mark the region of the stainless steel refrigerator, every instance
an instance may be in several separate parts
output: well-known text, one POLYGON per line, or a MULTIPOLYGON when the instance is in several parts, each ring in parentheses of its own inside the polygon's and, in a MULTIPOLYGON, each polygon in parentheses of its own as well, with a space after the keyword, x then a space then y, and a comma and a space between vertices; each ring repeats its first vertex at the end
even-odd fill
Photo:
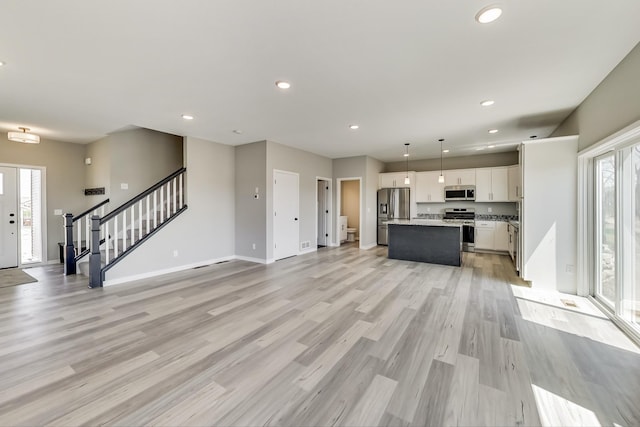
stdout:
POLYGON ((377 243, 380 245, 388 245, 388 229, 387 222, 397 220, 406 219, 410 219, 410 188, 387 188, 378 190, 377 197, 377 214, 378 218, 377 225, 377 243))

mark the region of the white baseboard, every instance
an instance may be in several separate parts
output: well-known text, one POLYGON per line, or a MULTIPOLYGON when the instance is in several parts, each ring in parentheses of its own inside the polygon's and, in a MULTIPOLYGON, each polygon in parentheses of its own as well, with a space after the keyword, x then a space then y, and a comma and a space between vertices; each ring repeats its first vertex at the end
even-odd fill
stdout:
POLYGON ((362 245, 361 244, 360 249, 364 250, 368 250, 373 248, 377 246, 377 243, 371 243, 373 244, 366 245, 362 245))
POLYGON ((248 257, 239 255, 235 255, 234 258, 234 259, 251 262, 263 264, 267 264, 268 263, 267 260, 259 258, 248 257))
POLYGON ((106 280, 103 282, 103 286, 109 286, 155 277, 161 275, 192 269, 199 266, 215 264, 216 263, 235 259, 235 256, 229 256, 220 258, 208 260, 204 260, 199 262, 178 266, 166 269, 157 270, 140 274, 128 276, 110 280, 106 280))
POLYGON ((315 252, 317 251, 317 247, 311 247, 304 250, 300 251, 299 255, 303 255, 309 253, 315 252))

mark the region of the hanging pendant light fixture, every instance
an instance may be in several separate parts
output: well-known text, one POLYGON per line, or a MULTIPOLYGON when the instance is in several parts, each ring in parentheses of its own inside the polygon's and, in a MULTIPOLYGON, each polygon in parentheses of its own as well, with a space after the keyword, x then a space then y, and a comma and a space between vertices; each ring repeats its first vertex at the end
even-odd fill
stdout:
POLYGON ((441 172, 438 178, 438 183, 444 183, 445 181, 442 168, 442 161, 443 157, 442 146, 444 139, 439 139, 440 145, 440 160, 441 172))
POLYGON ((37 134, 27 133, 31 129, 24 127, 18 127, 22 132, 8 132, 8 140, 12 141, 31 144, 36 144, 40 143, 40 138, 37 134))
POLYGON ((410 185, 410 179, 408 173, 408 169, 409 151, 408 152, 410 143, 405 143, 405 152, 404 156, 406 160, 406 176, 404 180, 404 184, 406 185, 410 185))

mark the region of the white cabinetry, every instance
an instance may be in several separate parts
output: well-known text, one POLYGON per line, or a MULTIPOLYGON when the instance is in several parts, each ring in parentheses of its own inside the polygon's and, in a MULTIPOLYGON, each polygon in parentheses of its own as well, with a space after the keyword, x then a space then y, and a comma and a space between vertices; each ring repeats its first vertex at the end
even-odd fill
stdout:
POLYGON ((522 178, 520 165, 515 165, 508 167, 508 197, 509 201, 519 201, 522 196, 522 178))
POLYGON ((475 221, 475 250, 486 250, 507 252, 509 248, 509 239, 507 227, 507 223, 502 221, 475 221))
POLYGON ((508 201, 508 167, 497 167, 495 168, 480 168, 476 169, 476 202, 504 202, 508 201))
POLYGON ((416 199, 416 203, 429 203, 444 202, 444 183, 439 183, 438 180, 440 173, 439 171, 435 171, 431 172, 419 172, 415 174, 416 183, 415 187, 416 199))
MULTIPOLYGON (((405 184, 405 179, 407 176, 407 172, 397 172, 393 173, 383 173, 379 174, 379 188, 410 188, 412 184, 405 184)), ((411 183, 413 183, 415 179, 415 172, 409 172, 408 175, 411 183)))
POLYGON ((341 216, 339 217, 340 233, 340 242, 343 242, 347 240, 347 227, 348 217, 346 216, 341 216))
POLYGON ((446 170, 443 172, 445 179, 445 186, 464 185, 475 185, 476 181, 476 169, 460 169, 458 170, 446 170))

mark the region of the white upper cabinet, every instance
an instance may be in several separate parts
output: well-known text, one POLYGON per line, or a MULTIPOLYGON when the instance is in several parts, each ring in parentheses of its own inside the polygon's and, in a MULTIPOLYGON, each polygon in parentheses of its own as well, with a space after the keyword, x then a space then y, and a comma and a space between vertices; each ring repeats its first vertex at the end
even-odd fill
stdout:
POLYGON ((444 183, 438 183, 439 171, 433 171, 431 172, 419 172, 415 174, 416 182, 415 190, 417 203, 429 203, 444 202, 444 183))
POLYGON ((408 175, 410 179, 411 184, 405 184, 405 179, 407 176, 407 172, 395 172, 393 173, 383 173, 379 174, 379 188, 404 188, 402 187, 410 188, 415 179, 415 172, 409 172, 408 175))
POLYGON ((508 201, 508 167, 496 167, 494 168, 479 168, 475 170, 476 180, 476 202, 504 202, 508 201))
POLYGON ((509 201, 519 201, 522 196, 522 181, 521 170, 520 165, 514 165, 509 167, 508 168, 508 197, 509 201))
POLYGON ((466 185, 476 185, 476 169, 461 169, 457 170, 444 170, 445 186, 466 185))

